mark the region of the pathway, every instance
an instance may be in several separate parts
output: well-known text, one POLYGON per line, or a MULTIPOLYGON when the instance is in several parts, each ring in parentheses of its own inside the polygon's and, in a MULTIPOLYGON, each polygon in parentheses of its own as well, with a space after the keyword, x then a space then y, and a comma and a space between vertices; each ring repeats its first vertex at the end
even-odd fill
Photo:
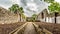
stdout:
POLYGON ((24 34, 37 34, 37 32, 36 32, 34 27, 32 23, 33 22, 28 22, 28 26, 27 24, 25 31, 24 30, 24 34))

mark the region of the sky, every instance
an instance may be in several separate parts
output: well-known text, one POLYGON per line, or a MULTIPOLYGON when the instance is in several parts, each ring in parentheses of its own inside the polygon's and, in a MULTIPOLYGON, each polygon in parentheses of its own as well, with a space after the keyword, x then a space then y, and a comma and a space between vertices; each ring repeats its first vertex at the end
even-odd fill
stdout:
POLYGON ((54 0, 59 3, 60 3, 60 0, 54 0))
MULTIPOLYGON (((46 2, 38 0, 0 0, 0 6, 7 9, 13 5, 11 4, 18 4, 18 5, 23 7, 24 9, 24 13, 27 17, 31 17, 32 15, 36 13, 36 14, 40 13, 43 9, 48 8, 48 4, 46 2)), ((60 2, 60 0, 56 0, 54 1, 60 2)))

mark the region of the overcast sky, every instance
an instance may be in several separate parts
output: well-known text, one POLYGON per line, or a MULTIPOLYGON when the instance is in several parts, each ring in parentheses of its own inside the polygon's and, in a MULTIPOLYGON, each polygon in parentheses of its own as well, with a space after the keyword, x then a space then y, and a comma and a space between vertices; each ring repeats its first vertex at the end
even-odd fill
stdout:
POLYGON ((54 0, 59 3, 60 3, 60 0, 54 0))
MULTIPOLYGON (((20 7, 21 5, 24 9, 24 11, 25 13, 24 12, 25 15, 30 17, 32 14, 36 13, 37 14, 43 10, 44 9, 48 7, 48 4, 46 2, 38 0, 0 0, 0 6, 2 6, 2 7, 7 9, 13 4, 19 4, 20 7)), ((54 1, 60 2, 60 0, 56 0, 54 1)))

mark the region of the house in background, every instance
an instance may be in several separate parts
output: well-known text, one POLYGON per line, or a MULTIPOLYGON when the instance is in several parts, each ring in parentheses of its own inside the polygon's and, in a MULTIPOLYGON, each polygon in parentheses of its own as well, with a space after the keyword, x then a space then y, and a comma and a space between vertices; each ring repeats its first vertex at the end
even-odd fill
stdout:
POLYGON ((60 23, 60 13, 57 13, 57 16, 55 20, 55 13, 49 13, 47 9, 45 9, 37 15, 37 20, 39 20, 45 22, 53 23, 57 22, 55 23, 60 23))
POLYGON ((55 13, 50 13, 49 16, 49 22, 54 23, 60 23, 60 13, 57 13, 55 18, 55 13))
POLYGON ((46 22, 47 19, 46 19, 48 15, 48 13, 47 9, 44 9, 43 11, 38 14, 37 19, 38 20, 45 22, 46 22))

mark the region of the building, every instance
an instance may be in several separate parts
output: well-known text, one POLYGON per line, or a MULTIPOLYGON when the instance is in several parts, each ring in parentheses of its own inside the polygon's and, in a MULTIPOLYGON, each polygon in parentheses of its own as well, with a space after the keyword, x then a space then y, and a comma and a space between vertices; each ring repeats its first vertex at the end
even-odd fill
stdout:
POLYGON ((56 15, 57 15, 55 19, 55 17, 55 13, 49 13, 47 9, 45 9, 37 15, 37 20, 39 20, 45 22, 53 23, 57 22, 55 23, 60 23, 60 13, 57 13, 56 15))
POLYGON ((45 22, 46 22, 46 17, 47 19, 48 15, 47 9, 44 9, 43 11, 38 14, 37 19, 38 20, 45 22))

